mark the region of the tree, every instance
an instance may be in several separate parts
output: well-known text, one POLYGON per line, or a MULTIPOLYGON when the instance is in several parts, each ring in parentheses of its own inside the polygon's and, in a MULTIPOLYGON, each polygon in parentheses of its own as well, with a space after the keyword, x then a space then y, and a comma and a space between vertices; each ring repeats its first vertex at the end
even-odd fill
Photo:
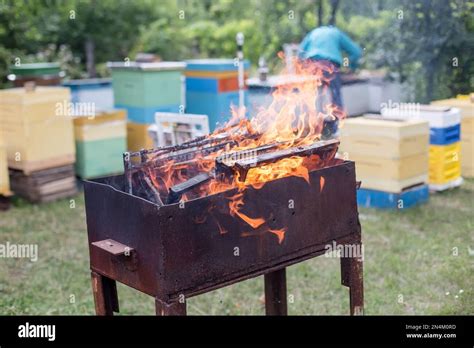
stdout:
POLYGON ((460 61, 460 57, 453 56, 453 52, 460 47, 473 50, 473 36, 469 34, 468 29, 461 19, 462 12, 467 11, 468 1, 456 1, 404 0, 400 30, 401 36, 400 40, 404 42, 401 53, 406 58, 407 63, 420 62, 425 80, 425 90, 421 101, 428 102, 433 99, 437 84, 442 83, 440 71, 455 71, 462 63, 464 68, 472 67, 472 61, 460 61))
MULTIPOLYGON (((95 66, 97 61, 102 62, 109 60, 123 59, 129 56, 138 39, 140 33, 155 17, 157 8, 153 1, 139 0, 130 1, 126 0, 91 0, 87 1, 76 1, 74 10, 74 16, 69 16, 64 22, 65 29, 61 33, 60 42, 69 43, 86 64, 88 74, 91 78, 96 75, 95 66)), ((171 1, 163 1, 163 5, 171 5, 171 1)))
POLYGON ((322 0, 318 0, 318 7, 317 16, 318 20, 317 24, 318 26, 322 26, 323 25, 324 9, 324 1, 322 0))
POLYGON ((331 14, 329 22, 330 25, 335 25, 336 15, 339 5, 339 0, 331 0, 331 14))
POLYGON ((30 57, 45 49, 52 47, 59 48, 58 40, 59 38, 59 33, 62 29, 62 18, 66 16, 67 10, 71 7, 72 0, 51 0, 46 2, 34 1, 26 1, 2 0, 0 5, 0 86, 4 85, 11 65, 20 63, 26 63, 31 59, 30 57))
POLYGON ((466 0, 262 0, 53 0, 32 1, 0 0, 0 74, 4 77, 17 56, 23 61, 49 61, 67 57, 76 77, 85 68, 92 77, 110 60, 133 59, 136 52, 147 51, 156 53, 166 60, 186 59, 196 57, 232 57, 235 53, 235 33, 243 30, 246 36, 245 54, 255 66, 259 56, 264 56, 272 69, 280 64, 277 54, 285 43, 298 43, 310 29, 325 24, 335 24, 357 40, 365 49, 363 67, 388 69, 402 80, 416 87, 417 99, 423 101, 473 90, 473 81, 467 77, 474 75, 473 50, 474 2, 466 0))

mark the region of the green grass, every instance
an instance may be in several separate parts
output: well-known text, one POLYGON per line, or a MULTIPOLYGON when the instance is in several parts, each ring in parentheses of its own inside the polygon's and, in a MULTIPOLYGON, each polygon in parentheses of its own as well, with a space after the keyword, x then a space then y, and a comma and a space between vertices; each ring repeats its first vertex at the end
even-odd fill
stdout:
MULTIPOLYGON (((366 314, 474 314, 474 255, 469 256, 468 247, 474 250, 474 180, 468 180, 461 188, 431 196, 429 203, 419 207, 398 211, 382 211, 362 209, 360 213, 365 249, 364 276, 366 314), (458 256, 453 255, 453 248, 458 248, 458 256)), ((38 244, 39 256, 37 263, 22 259, 0 259, 0 314, 94 314, 94 308, 91 290, 83 195, 75 197, 76 208, 70 208, 69 200, 34 206, 17 199, 9 212, 0 212, 0 243, 38 244)), ((290 296, 289 314, 348 314, 348 289, 341 286, 339 260, 335 258, 320 257, 288 268, 287 272, 288 290, 290 296)), ((188 300, 188 313, 193 315, 210 314, 263 314, 263 278, 259 277, 188 300)), ((122 314, 154 314, 153 298, 119 284, 119 297, 122 314)))

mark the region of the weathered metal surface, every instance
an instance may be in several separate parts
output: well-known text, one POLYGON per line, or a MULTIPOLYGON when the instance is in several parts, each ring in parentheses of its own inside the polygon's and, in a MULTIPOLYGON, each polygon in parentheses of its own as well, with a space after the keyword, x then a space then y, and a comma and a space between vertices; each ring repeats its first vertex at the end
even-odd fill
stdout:
MULTIPOLYGON (((110 186, 96 183, 86 182, 84 188, 87 201, 86 206, 86 216, 88 229, 91 269, 109 278, 114 279, 151 295, 157 293, 157 281, 155 275, 159 266, 159 254, 160 246, 156 227, 159 223, 158 206, 143 199, 135 197, 122 191, 118 191, 110 186), (134 270, 130 270, 127 264, 119 261, 112 254, 107 253, 96 247, 92 243, 106 239, 112 239, 136 250, 138 267, 134 270)), ((120 181, 123 190, 126 185, 122 175, 120 181)), ((114 181, 114 176, 109 180, 114 181)))
MULTIPOLYGON (((341 257, 341 281, 342 285, 349 287, 350 305, 350 315, 363 315, 364 302, 363 289, 363 261, 361 255, 357 256, 351 257, 341 257)), ((361 246, 360 240, 354 242, 352 246, 361 246)))
POLYGON ((176 204, 160 206, 141 198, 126 193, 126 182, 124 175, 85 182, 86 208, 92 270, 168 302, 182 295, 188 297, 227 285, 281 268, 324 253, 326 245, 335 240, 348 243, 360 240, 360 226, 357 213, 355 169, 353 161, 341 162, 332 166, 309 173, 310 183, 299 177, 289 177, 269 182, 261 189, 247 188, 244 194, 244 205, 241 212, 252 218, 263 218, 267 221, 257 229, 253 229, 239 218, 231 215, 229 211, 229 199, 238 192, 234 190, 189 201, 182 205, 176 204), (110 238, 136 250, 137 268, 131 271, 124 262, 118 262, 114 256, 99 250, 92 243, 110 238), (268 230, 286 228, 285 237, 279 244, 278 236, 268 230))
POLYGON ((180 300, 171 302, 165 302, 159 298, 155 298, 155 305, 156 315, 163 316, 185 316, 187 311, 186 310, 186 303, 184 297, 180 300))
POLYGON ((111 239, 107 239, 105 240, 92 243, 92 245, 101 249, 115 256, 120 256, 133 253, 136 251, 134 249, 115 241, 111 239))
POLYGON ((113 315, 113 312, 119 312, 119 307, 116 283, 115 281, 109 278, 103 276, 93 271, 91 274, 92 286, 96 311, 97 315, 113 315))
POLYGON ((286 275, 286 269, 284 268, 279 270, 267 273, 264 277, 265 299, 265 307, 267 315, 287 315, 287 298, 286 275))

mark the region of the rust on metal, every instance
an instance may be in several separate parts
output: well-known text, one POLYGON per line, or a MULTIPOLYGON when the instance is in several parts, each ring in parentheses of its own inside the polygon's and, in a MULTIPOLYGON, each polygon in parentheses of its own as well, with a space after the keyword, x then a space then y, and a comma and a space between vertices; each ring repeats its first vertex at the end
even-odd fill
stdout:
MULTIPOLYGON (((285 278, 279 270, 296 263, 324 254, 327 245, 335 241, 339 244, 360 244, 361 233, 356 200, 356 183, 354 162, 337 160, 330 165, 309 172, 309 182, 293 175, 269 182, 259 189, 249 186, 243 192, 245 204, 241 212, 253 216, 260 216, 266 220, 265 224, 259 227, 259 233, 249 233, 252 229, 248 224, 230 215, 229 198, 238 193, 235 189, 187 201, 184 210, 176 204, 161 204, 129 193, 129 179, 139 182, 141 177, 139 172, 87 181, 84 185, 92 278, 98 281, 94 295, 97 314, 111 314, 119 305, 111 282, 118 281, 154 297, 159 314, 185 314, 186 304, 179 301, 180 296, 191 297, 241 281, 266 274, 266 290, 268 298, 268 313, 286 314, 285 278), (280 243, 276 235, 267 231, 286 227, 285 237, 280 243), (113 238, 111 249, 112 253, 102 242, 113 238), (233 251, 236 246, 240 251, 239 258, 235 257, 233 251), (292 199, 295 203, 293 209, 288 209, 288 203, 292 199), (127 246, 132 253, 127 257, 123 252, 127 246), (324 190, 319 189, 324 178, 324 190)), ((362 260, 345 260, 341 262, 342 283, 350 288, 351 315, 363 312, 362 260)), ((270 157, 262 157, 261 164, 273 159, 270 157)), ((316 149, 301 149, 313 153, 316 149)), ((335 143, 330 141, 328 149, 335 143)))
POLYGON ((101 249, 115 256, 126 255, 127 253, 130 254, 135 253, 134 249, 115 241, 111 239, 107 239, 105 240, 104 240, 92 243, 92 245, 101 249))
POLYGON ((278 270, 265 274, 264 278, 265 296, 265 306, 267 315, 288 315, 287 302, 286 273, 286 269, 284 268, 279 270, 278 270))

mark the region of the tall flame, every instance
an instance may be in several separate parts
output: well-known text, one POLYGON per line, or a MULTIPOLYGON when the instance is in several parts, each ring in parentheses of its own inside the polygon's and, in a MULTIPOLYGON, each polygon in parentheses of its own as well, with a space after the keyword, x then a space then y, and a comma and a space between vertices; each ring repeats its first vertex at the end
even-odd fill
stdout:
MULTIPOLYGON (((208 139, 217 139, 225 135, 233 145, 207 155, 196 158, 190 163, 175 163, 171 160, 164 166, 149 173, 153 183, 159 191, 167 193, 170 187, 187 180, 198 172, 211 172, 215 167, 216 157, 232 152, 249 151, 271 143, 276 151, 292 147, 309 145, 321 139, 324 118, 331 115, 339 119, 345 118, 344 112, 334 105, 328 103, 324 105, 323 101, 327 96, 327 86, 334 69, 326 64, 314 61, 301 61, 295 58, 293 62, 295 73, 289 74, 285 68, 280 76, 284 82, 276 88, 272 94, 273 100, 267 108, 261 108, 254 117, 247 119, 245 108, 231 108, 231 119, 226 125, 209 135, 208 139)), ((229 198, 229 213, 242 220, 254 230, 265 228, 266 232, 276 235, 279 243, 283 242, 286 229, 271 229, 262 216, 252 218, 241 212, 244 202, 244 192, 249 185, 258 190, 268 182, 288 176, 300 177, 309 183, 309 172, 321 164, 317 158, 311 161, 299 156, 292 156, 273 163, 251 168, 244 179, 237 175, 229 182, 211 180, 185 195, 183 200, 201 197, 237 188, 237 193, 229 198)), ((320 189, 322 192, 325 182, 324 177, 320 180, 320 189)), ((217 222, 220 231, 224 234, 222 226, 217 222)), ((253 233, 242 233, 247 236, 253 233)))

